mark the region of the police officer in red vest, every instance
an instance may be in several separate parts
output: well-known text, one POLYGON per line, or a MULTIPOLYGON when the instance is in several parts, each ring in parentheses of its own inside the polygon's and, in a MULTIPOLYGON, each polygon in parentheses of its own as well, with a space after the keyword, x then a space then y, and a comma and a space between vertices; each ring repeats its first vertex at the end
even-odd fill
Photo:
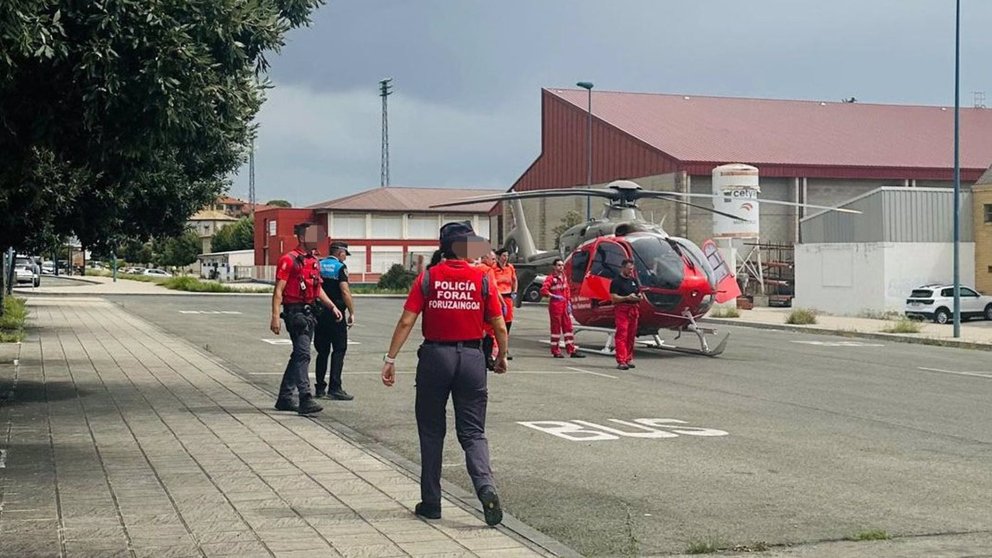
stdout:
POLYGON ((270 328, 277 336, 280 332, 280 315, 285 322, 293 344, 291 356, 284 372, 275 409, 283 411, 296 411, 302 415, 320 412, 323 408, 314 402, 310 389, 308 375, 310 359, 310 346, 316 323, 314 308, 317 299, 332 312, 337 320, 342 320, 342 313, 322 290, 318 261, 312 253, 320 235, 317 230, 309 230, 311 223, 299 223, 293 229, 299 243, 298 247, 280 257, 276 271, 276 284, 273 294, 270 328), (298 393, 299 400, 298 404, 293 401, 294 387, 298 393))
POLYGON ((487 273, 469 263, 489 250, 488 241, 476 235, 468 222, 444 224, 440 232, 440 250, 445 259, 417 277, 406 301, 402 315, 395 329, 381 374, 383 383, 391 387, 395 381, 395 359, 415 324, 419 314, 423 313, 422 327, 424 342, 418 351, 419 360, 416 372, 416 398, 415 409, 421 449, 421 501, 415 508, 415 513, 423 518, 436 519, 441 517, 441 478, 443 445, 446 427, 446 406, 449 395, 453 398, 457 436, 466 456, 467 469, 482 505, 486 523, 494 526, 502 521, 502 509, 494 486, 485 426, 488 395, 486 359, 481 349, 484 320, 492 325, 499 348, 495 369, 495 373, 505 373, 507 368, 507 334, 498 287, 489 283, 487 273))

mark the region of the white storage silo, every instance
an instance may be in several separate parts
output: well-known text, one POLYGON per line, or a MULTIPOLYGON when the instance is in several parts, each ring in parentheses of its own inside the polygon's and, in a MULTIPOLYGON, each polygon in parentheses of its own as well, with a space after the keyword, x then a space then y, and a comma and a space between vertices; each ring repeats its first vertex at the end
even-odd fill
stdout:
POLYGON ((741 217, 743 219, 734 219, 713 213, 713 236, 717 238, 759 238, 759 199, 760 189, 758 168, 743 164, 728 164, 714 168, 712 172, 713 205, 715 209, 741 217))

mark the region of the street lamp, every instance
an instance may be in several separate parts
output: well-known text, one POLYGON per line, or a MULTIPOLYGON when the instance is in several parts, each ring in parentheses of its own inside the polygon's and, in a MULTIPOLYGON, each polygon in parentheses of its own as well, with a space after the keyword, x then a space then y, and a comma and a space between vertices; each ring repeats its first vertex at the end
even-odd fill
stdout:
MULTIPOLYGON (((593 82, 581 81, 576 83, 577 86, 587 90, 588 96, 587 115, 588 113, 587 124, 587 185, 592 186, 592 125, 591 102, 591 92, 594 86, 593 82)), ((587 196, 586 220, 591 220, 591 197, 587 196)))
POLYGON ((954 118, 954 141, 953 202, 954 206, 953 211, 953 283, 953 338, 959 338, 961 321, 960 310, 960 272, 959 268, 960 214, 959 200, 960 192, 959 139, 959 95, 960 59, 960 0, 956 0, 955 56, 955 84, 954 95, 955 99, 954 118))

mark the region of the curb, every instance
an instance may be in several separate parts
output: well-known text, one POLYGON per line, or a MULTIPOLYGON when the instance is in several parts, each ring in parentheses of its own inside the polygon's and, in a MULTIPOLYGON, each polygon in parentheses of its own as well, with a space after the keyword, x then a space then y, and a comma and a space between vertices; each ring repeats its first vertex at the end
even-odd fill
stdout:
POLYGON ((757 329, 780 330, 795 332, 860 338, 916 344, 949 347, 976 350, 992 351, 992 343, 983 343, 979 342, 927 337, 910 337, 914 334, 896 334, 876 332, 864 332, 785 324, 773 324, 757 322, 736 321, 736 319, 712 318, 702 318, 700 322, 723 325, 733 325, 757 329))

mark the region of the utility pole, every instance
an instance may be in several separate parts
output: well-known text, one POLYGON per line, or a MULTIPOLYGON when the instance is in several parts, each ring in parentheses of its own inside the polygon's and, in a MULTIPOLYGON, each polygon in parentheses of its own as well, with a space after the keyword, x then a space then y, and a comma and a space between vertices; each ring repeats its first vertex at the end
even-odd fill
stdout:
POLYGON ((380 96, 382 99, 382 129, 381 152, 381 187, 386 187, 390 184, 389 161, 388 117, 387 97, 392 93, 391 78, 386 78, 379 81, 380 96))
POLYGON ((249 157, 249 199, 250 213, 253 217, 255 210, 256 200, 255 181, 254 158, 254 138, 252 140, 249 157))

